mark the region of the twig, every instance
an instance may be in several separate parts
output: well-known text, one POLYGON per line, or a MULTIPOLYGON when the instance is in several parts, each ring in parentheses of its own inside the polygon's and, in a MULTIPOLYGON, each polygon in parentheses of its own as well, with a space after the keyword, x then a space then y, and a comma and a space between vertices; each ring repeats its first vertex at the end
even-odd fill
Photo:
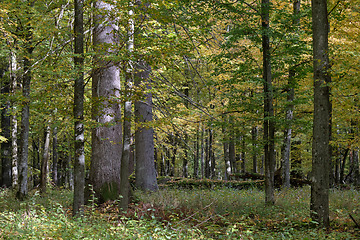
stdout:
POLYGON ((350 213, 349 212, 349 216, 355 224, 357 228, 360 228, 360 226, 350 213))

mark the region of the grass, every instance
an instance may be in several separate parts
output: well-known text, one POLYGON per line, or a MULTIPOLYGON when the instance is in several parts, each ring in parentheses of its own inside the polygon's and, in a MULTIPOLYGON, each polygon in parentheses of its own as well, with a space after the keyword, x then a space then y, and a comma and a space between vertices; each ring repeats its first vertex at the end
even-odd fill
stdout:
POLYGON ((259 189, 238 190, 223 188, 208 190, 204 189, 182 190, 171 188, 163 189, 156 193, 144 193, 136 192, 137 203, 131 205, 127 212, 123 213, 118 210, 116 201, 106 203, 99 206, 93 205, 87 206, 84 217, 75 219, 71 215, 72 192, 65 190, 51 190, 46 194, 42 196, 36 191, 32 192, 27 200, 21 203, 15 199, 13 192, 6 190, 0 190, 0 239, 360 239, 360 234, 354 223, 349 217, 349 213, 360 222, 360 192, 354 189, 342 190, 330 190, 331 229, 320 229, 309 219, 309 201, 310 189, 307 187, 276 192, 276 205, 271 207, 264 207, 264 193, 259 189))

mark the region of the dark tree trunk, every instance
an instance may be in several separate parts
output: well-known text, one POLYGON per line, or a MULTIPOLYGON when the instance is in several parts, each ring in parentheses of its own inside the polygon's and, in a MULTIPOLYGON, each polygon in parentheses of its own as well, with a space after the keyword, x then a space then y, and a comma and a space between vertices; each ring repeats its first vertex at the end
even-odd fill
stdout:
POLYGON ((84 50, 83 5, 84 4, 83 0, 74 0, 74 11, 75 9, 74 18, 75 18, 74 25, 74 34, 75 38, 74 43, 74 62, 76 74, 74 89, 74 106, 73 113, 75 121, 74 128, 74 185, 73 208, 73 216, 79 215, 83 214, 85 182, 85 159, 84 144, 85 140, 84 135, 84 123, 83 125, 84 116, 84 50))
POLYGON ((354 169, 354 175, 353 184, 356 186, 360 186, 360 177, 359 160, 359 151, 357 147, 354 151, 353 149, 353 153, 354 169))
POLYGON ((201 134, 200 138, 201 142, 200 159, 200 164, 201 176, 202 180, 205 176, 205 149, 204 136, 204 132, 205 130, 203 126, 201 128, 201 134))
POLYGON ((241 167, 241 171, 242 173, 246 173, 246 149, 245 138, 243 135, 241 138, 242 147, 242 151, 240 155, 241 167))
MULTIPOLYGON (((135 102, 135 117, 136 127, 135 136, 136 166, 135 170, 136 180, 136 185, 139 189, 144 190, 157 191, 158 189, 154 159, 154 133, 153 128, 149 125, 153 119, 152 106, 152 94, 149 92, 143 95, 144 99, 135 102)), ((139 87, 142 83, 147 89, 141 89, 145 92, 151 90, 150 73, 150 66, 143 61, 139 61, 136 66, 135 85, 139 87)))
MULTIPOLYGON (((205 136, 205 150, 204 167, 204 172, 205 178, 210 178, 210 172, 211 174, 210 167, 210 154, 209 156, 210 149, 209 151, 210 146, 209 141, 210 143, 209 138, 209 136, 205 136)), ((206 132, 210 132, 210 130, 205 130, 206 132)))
POLYGON ((350 150, 348 147, 345 151, 345 153, 344 153, 342 161, 340 159, 340 178, 339 182, 342 184, 344 183, 345 171, 346 160, 349 152, 350 150))
MULTIPOLYGON (((11 128, 9 111, 10 109, 10 101, 5 98, 1 111, 1 135, 7 139, 7 140, 1 143, 1 150, 2 180, 2 187, 12 187, 12 170, 11 147, 10 130, 11 128)), ((0 69, 0 79, 3 80, 1 88, 1 93, 4 98, 8 97, 10 92, 10 84, 9 77, 5 75, 8 73, 8 65, 6 62, 0 69)))
POLYGON ((329 227, 329 181, 330 171, 331 151, 330 147, 331 129, 331 114, 330 91, 329 83, 331 82, 331 78, 328 72, 330 67, 329 59, 328 55, 329 51, 328 44, 328 34, 329 28, 327 16, 327 0, 312 0, 313 40, 313 54, 314 76, 314 108, 313 131, 312 171, 311 184, 311 192, 310 213, 311 217, 314 221, 318 222, 320 226, 329 227))
POLYGON ((253 173, 257 173, 258 172, 257 161, 257 140, 258 128, 256 127, 252 127, 251 136, 252 134, 252 171, 253 173))
POLYGON ((215 179, 215 169, 216 165, 215 161, 213 145, 214 133, 212 128, 210 128, 209 131, 209 157, 210 173, 210 177, 213 179, 215 179))
POLYGON ((270 0, 262 0, 261 8, 262 26, 262 32, 263 30, 262 39, 263 61, 263 71, 264 93, 264 142, 265 164, 265 203, 272 206, 275 202, 274 191, 274 183, 275 161, 275 144, 274 140, 275 134, 275 123, 274 119, 273 98, 273 90, 272 81, 271 64, 270 45, 269 28, 269 24, 270 0))
POLYGON ((102 1, 95 2, 95 8, 98 12, 94 18, 95 27, 93 34, 94 47, 97 52, 95 59, 97 66, 93 73, 92 92, 94 102, 92 107, 93 115, 93 119, 99 124, 92 132, 92 156, 90 170, 90 182, 95 192, 95 194, 100 202, 104 201, 117 199, 120 191, 120 176, 121 166, 122 144, 121 109, 120 103, 116 100, 120 98, 120 76, 118 66, 107 57, 112 54, 116 54, 111 52, 111 44, 117 44, 115 34, 117 27, 107 16, 106 12, 114 11, 114 6, 102 1))
POLYGON ((196 133, 196 138, 194 146, 195 147, 195 151, 194 164, 194 168, 193 176, 196 180, 199 176, 199 167, 200 151, 200 143, 199 145, 200 137, 199 133, 200 129, 200 125, 199 123, 199 128, 196 133))

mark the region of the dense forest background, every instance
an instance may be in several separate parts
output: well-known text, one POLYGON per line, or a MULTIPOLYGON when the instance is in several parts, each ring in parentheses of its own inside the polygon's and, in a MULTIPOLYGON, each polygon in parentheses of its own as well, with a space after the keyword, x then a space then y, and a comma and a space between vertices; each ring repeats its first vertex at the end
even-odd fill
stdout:
MULTIPOLYGON (((325 160, 319 165, 326 175, 328 188, 349 184, 360 186, 359 159, 359 68, 360 0, 354 0, 302 0, 277 0, 145 1, 41 0, 35 1, 5 0, 0 2, 1 152, 1 186, 17 190, 19 199, 25 199, 29 189, 39 188, 45 193, 50 185, 74 189, 74 214, 80 212, 93 190, 101 202, 123 195, 121 206, 126 209, 132 195, 131 185, 143 190, 157 191, 159 183, 169 181, 161 176, 197 179, 230 180, 265 179, 266 204, 275 203, 274 187, 287 188, 313 182, 318 175, 315 171, 311 174, 314 164, 319 164, 314 158, 314 149, 324 149, 315 141, 328 141, 325 160), (326 45, 322 53, 328 60, 317 59, 314 39, 324 39, 325 35, 315 35, 315 22, 327 29, 326 45), (316 69, 318 65, 326 80, 317 86, 316 69), (326 9, 324 18, 314 18, 314 10, 326 9), (317 96, 325 96, 327 92, 328 105, 316 102, 317 96), (327 111, 327 115, 316 115, 316 106, 327 111), (327 140, 315 140, 327 135, 327 140), (316 119, 323 120, 324 124, 318 124, 316 119)), ((326 216, 317 219, 327 225, 326 216)))

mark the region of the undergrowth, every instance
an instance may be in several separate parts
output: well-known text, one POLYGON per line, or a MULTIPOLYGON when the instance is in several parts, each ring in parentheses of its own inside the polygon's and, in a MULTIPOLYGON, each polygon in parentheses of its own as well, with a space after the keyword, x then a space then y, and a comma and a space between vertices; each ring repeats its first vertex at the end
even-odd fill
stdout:
POLYGON ((100 205, 93 203, 87 206, 83 217, 74 219, 71 215, 72 193, 66 190, 57 190, 49 189, 48 193, 41 195, 36 191, 31 192, 27 200, 23 202, 17 201, 13 192, 6 190, 0 190, 0 239, 359 239, 360 235, 349 215, 350 214, 359 221, 360 217, 360 192, 354 189, 346 190, 331 190, 331 229, 320 229, 309 217, 309 201, 310 189, 306 187, 276 192, 276 205, 271 207, 264 207, 264 193, 259 189, 238 190, 223 188, 208 190, 204 189, 182 190, 172 188, 168 189, 163 189, 156 193, 149 193, 135 192, 137 203, 131 204, 126 212, 119 211, 116 201, 110 201, 100 205))

